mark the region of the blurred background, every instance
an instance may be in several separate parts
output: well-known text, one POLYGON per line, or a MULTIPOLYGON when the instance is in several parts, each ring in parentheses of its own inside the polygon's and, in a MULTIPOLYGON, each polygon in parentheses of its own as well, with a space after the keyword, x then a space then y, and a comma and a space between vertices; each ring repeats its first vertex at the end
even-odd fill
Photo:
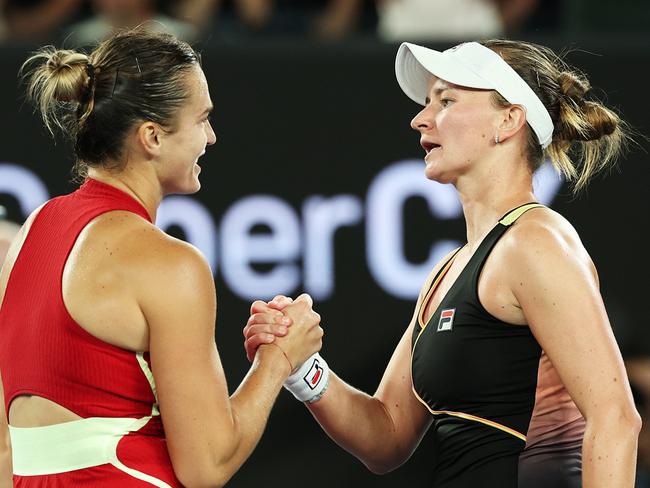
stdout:
MULTIPOLYGON (((410 319, 419 288, 436 259, 466 239, 461 210, 453 188, 429 182, 423 176, 422 150, 409 122, 419 108, 402 93, 394 77, 394 57, 399 41, 410 40, 444 50, 460 41, 493 37, 511 37, 540 43, 567 54, 568 61, 588 73, 596 95, 618 110, 640 135, 617 171, 596 180, 586 192, 576 198, 552 170, 545 166, 535 178, 538 198, 568 218, 577 228, 600 273, 601 287, 614 331, 625 358, 639 410, 650 424, 650 325, 644 303, 648 300, 649 160, 649 128, 646 66, 650 63, 650 4, 643 0, 199 0, 0 0, 0 230, 0 253, 29 212, 50 197, 74 190, 71 149, 62 141, 52 141, 25 99, 16 72, 29 53, 44 44, 87 49, 117 28, 132 27, 151 20, 151 28, 173 32, 199 49, 215 106, 212 122, 219 141, 202 159, 202 189, 197 195, 167 197, 156 224, 202 249, 214 271, 219 303, 216 339, 232 390, 238 385, 248 368, 241 331, 252 299, 307 292, 313 296, 325 330, 323 353, 333 370, 350 383, 372 394, 391 354, 410 319)), ((377 477, 328 439, 302 405, 286 392, 281 393, 260 446, 228 486, 343 487, 429 486, 433 452, 426 436, 413 458, 391 474, 377 477)), ((638 487, 649 487, 650 449, 647 425, 640 442, 638 487)))

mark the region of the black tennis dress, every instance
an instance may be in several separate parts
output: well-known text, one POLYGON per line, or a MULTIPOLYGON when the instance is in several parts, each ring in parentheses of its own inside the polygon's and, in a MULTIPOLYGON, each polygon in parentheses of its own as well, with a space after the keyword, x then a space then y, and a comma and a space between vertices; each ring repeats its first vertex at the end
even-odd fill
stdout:
MULTIPOLYGON (((505 323, 489 314, 481 304, 478 295, 478 279, 485 262, 496 243, 514 222, 525 212, 542 205, 531 203, 512 210, 503 217, 484 239, 426 324, 422 319, 429 299, 453 260, 453 255, 434 279, 418 313, 418 326, 413 333, 412 358, 413 393, 435 417, 428 438, 434 437, 433 488, 529 488, 525 482, 518 483, 520 456, 525 448, 535 406, 540 362, 545 355, 528 327, 505 323)), ((563 484, 544 484, 545 488, 580 487, 580 445, 585 424, 569 397, 569 402, 576 413, 570 420, 571 439, 552 438, 544 444, 543 456, 529 456, 536 464, 532 478, 543 483, 546 474, 561 478, 563 484)), ((562 431, 563 423, 547 422, 546 430, 562 431)), ((531 470, 524 466, 522 470, 531 477, 531 470)), ((563 411, 563 420, 571 417, 563 411)), ((560 382, 558 389, 566 392, 560 382)))

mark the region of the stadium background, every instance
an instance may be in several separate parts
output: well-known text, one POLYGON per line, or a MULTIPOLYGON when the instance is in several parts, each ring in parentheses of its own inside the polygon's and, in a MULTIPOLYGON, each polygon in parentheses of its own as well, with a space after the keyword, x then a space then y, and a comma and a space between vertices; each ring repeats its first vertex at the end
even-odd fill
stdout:
MULTIPOLYGON (((240 382, 249 366, 243 354, 241 330, 248 315, 251 294, 264 298, 280 292, 295 296, 305 290, 317 295, 315 306, 325 330, 323 354, 339 376, 365 391, 374 392, 392 351, 411 317, 414 300, 400 282, 426 268, 433 245, 464 240, 464 225, 448 189, 429 183, 433 201, 421 196, 421 182, 413 176, 423 152, 408 122, 419 108, 402 93, 395 80, 393 66, 396 46, 364 41, 329 44, 278 40, 241 42, 231 46, 199 45, 215 108, 212 122, 219 141, 202 157, 201 193, 169 203, 164 224, 171 234, 193 241, 208 255, 215 273, 218 297, 217 341, 231 389, 240 382), (380 274, 382 256, 396 264, 392 274, 380 274), (385 233, 393 222, 396 232, 385 233)), ((594 182, 586 193, 574 198, 565 184, 546 190, 548 203, 575 225, 600 272, 601 288, 619 344, 626 356, 650 354, 650 335, 646 310, 649 272, 647 238, 650 209, 648 143, 641 137, 615 172, 594 182)), ((254 454, 228 485, 233 487, 264 486, 427 486, 432 454, 427 437, 408 464, 383 477, 374 476, 326 437, 304 407, 283 391, 274 409, 266 432, 254 454)), ((0 47, 3 74, 0 78, 0 201, 11 219, 22 223, 26 211, 45 197, 72 191, 70 150, 61 140, 55 146, 23 98, 16 74, 32 46, 0 47)), ((535 39, 556 49, 579 48, 567 58, 589 74, 597 95, 616 107, 641 134, 648 133, 647 77, 642 74, 650 57, 649 36, 591 36, 576 41, 565 36, 535 39)))

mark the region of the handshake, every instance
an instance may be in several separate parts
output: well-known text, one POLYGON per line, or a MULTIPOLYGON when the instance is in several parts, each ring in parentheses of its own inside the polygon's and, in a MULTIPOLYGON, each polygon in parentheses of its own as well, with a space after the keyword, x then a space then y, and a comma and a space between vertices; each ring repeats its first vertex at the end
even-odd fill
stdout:
POLYGON ((326 362, 318 353, 322 346, 323 330, 320 326, 320 315, 313 310, 313 302, 309 294, 301 294, 295 301, 288 297, 279 295, 268 303, 260 300, 253 302, 250 312, 251 314, 243 331, 245 339, 244 346, 248 359, 252 362, 259 346, 272 345, 280 348, 290 365, 291 373, 283 385, 300 401, 312 403, 321 398, 329 384, 329 369, 326 362))

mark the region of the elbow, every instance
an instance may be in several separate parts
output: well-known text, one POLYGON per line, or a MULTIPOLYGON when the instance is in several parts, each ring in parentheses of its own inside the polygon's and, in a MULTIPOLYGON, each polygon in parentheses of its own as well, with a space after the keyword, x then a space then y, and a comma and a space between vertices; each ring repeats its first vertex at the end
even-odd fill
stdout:
POLYGON ((228 473, 225 467, 212 466, 211 468, 201 468, 195 464, 184 467, 175 468, 175 472, 176 476, 182 485, 188 488, 221 488, 228 482, 234 473, 228 473))
POLYGON ((635 409, 633 409, 633 417, 631 421, 631 427, 637 437, 640 433, 642 429, 643 423, 642 418, 638 411, 635 409))
POLYGON ((627 406, 629 407, 619 409, 617 413, 618 421, 621 429, 627 431, 636 438, 639 434, 641 430, 642 425, 642 421, 641 417, 639 413, 633 405, 627 406))
POLYGON ((616 406, 608 406, 607 410, 591 417, 586 416, 587 426, 591 425, 598 430, 606 430, 613 435, 637 438, 641 430, 642 424, 642 420, 640 415, 633 404, 616 406))
POLYGON ((223 434, 220 443, 211 445, 208 441, 199 448, 197 444, 196 449, 170 450, 170 455, 175 475, 184 487, 191 488, 222 488, 230 479, 240 466, 236 464, 234 455, 238 444, 236 438, 223 434))
POLYGON ((217 458, 204 452, 200 455, 184 456, 181 458, 172 459, 172 463, 175 475, 183 486, 190 488, 220 488, 224 486, 235 473, 239 466, 235 466, 229 460, 222 458, 217 458))

